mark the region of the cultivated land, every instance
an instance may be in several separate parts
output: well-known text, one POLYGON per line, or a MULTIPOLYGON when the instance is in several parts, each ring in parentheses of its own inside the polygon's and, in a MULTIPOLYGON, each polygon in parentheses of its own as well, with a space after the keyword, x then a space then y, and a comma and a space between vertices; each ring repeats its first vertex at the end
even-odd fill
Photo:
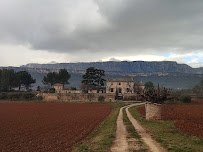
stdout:
POLYGON ((110 113, 112 109, 110 105, 104 104, 81 104, 59 103, 0 103, 0 146, 2 151, 71 151, 71 150, 75 144, 80 142, 93 132, 107 117, 110 113))
POLYGON ((109 152, 112 145, 113 144, 116 137, 116 133, 117 123, 116 125, 118 115, 119 115, 120 108, 126 105, 128 105, 128 103, 108 103, 112 108, 111 114, 108 117, 91 136, 81 144, 76 146, 74 150, 72 151, 77 152, 109 152))
POLYGON ((133 116, 135 118, 140 122, 143 127, 147 129, 154 139, 155 139, 170 151, 175 152, 202 152, 203 147, 202 130, 202 121, 203 101, 198 100, 200 101, 195 100, 197 101, 193 101, 193 103, 189 104, 164 105, 163 108, 162 113, 163 111, 163 117, 165 120, 158 121, 154 121, 150 120, 150 121, 145 120, 144 116, 145 112, 144 111, 144 107, 133 107, 129 109, 130 112, 133 116), (190 135, 194 135, 195 132, 196 137, 190 135))
MULTIPOLYGON (((185 133, 189 135, 194 136, 201 138, 203 138, 203 101, 199 100, 193 100, 193 102, 189 104, 183 104, 163 105, 162 108, 162 119, 165 120, 173 120, 176 127, 185 133)), ((138 110, 144 117, 145 114, 145 107, 142 107, 138 108, 138 110)))

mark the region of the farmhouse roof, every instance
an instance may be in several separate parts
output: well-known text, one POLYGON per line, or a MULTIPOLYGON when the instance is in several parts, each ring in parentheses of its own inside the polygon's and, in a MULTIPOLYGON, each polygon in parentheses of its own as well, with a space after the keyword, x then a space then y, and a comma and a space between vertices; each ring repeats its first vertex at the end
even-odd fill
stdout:
POLYGON ((132 78, 112 78, 114 79, 110 78, 106 78, 108 79, 105 81, 110 82, 134 82, 134 79, 132 78))
POLYGON ((57 83, 55 84, 53 85, 55 86, 63 86, 63 84, 57 83))
POLYGON ((145 85, 141 82, 143 81, 135 83, 136 86, 143 86, 145 85))

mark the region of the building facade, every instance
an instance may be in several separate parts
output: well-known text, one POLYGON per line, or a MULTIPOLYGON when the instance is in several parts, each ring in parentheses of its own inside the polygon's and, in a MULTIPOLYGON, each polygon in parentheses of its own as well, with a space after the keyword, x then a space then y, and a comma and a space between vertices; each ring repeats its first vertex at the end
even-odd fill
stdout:
POLYGON ((124 94, 128 93, 130 94, 134 93, 134 82, 133 78, 117 78, 115 79, 107 79, 106 82, 106 93, 113 93, 124 94))
MULTIPOLYGON (((141 82, 137 82, 135 83, 133 78, 117 78, 113 79, 107 79, 106 82, 106 87, 95 90, 88 90, 87 94, 101 94, 110 95, 115 97, 115 100, 119 99, 128 100, 137 100, 141 99, 141 96, 144 92, 144 84, 141 82)), ((61 94, 82 94, 82 90, 73 90, 70 88, 65 88, 63 84, 56 84, 54 85, 55 91, 56 93, 61 94)))
POLYGON ((77 93, 78 94, 83 92, 80 90, 73 90, 70 88, 65 88, 63 84, 62 84, 56 83, 58 84, 54 84, 55 92, 56 93, 66 94, 71 93, 77 93))

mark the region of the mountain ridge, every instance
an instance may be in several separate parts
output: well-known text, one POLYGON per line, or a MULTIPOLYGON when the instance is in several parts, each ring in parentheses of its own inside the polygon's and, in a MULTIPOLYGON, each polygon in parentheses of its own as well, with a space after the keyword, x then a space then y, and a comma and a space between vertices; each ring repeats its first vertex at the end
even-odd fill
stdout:
MULTIPOLYGON (((106 78, 118 78, 133 77, 135 81, 141 81, 144 83, 148 81, 152 81, 155 85, 158 85, 175 89, 188 89, 193 87, 200 82, 200 81, 203 77, 203 74, 182 73, 178 73, 156 72, 142 72, 138 73, 130 72, 111 72, 105 71, 106 78)), ((0 67, 0 69, 12 69, 17 72, 20 71, 28 71, 36 81, 35 85, 34 83, 33 85, 33 89, 37 89, 37 86, 42 86, 43 88, 44 84, 42 82, 43 77, 48 73, 51 72, 58 72, 59 69, 34 68, 28 67, 0 67)), ((68 81, 70 82, 69 86, 75 87, 79 89, 81 84, 82 76, 85 72, 84 70, 82 71, 68 70, 71 76, 70 80, 68 81)))
POLYGON ((186 73, 199 74, 203 74, 203 67, 197 68, 193 68, 186 64, 178 64, 177 62, 173 61, 150 61, 152 62, 146 61, 108 61, 104 62, 84 62, 70 63, 66 63, 46 64, 41 64, 31 63, 24 65, 20 66, 23 67, 29 68, 58 69, 62 69, 64 68, 68 70, 79 71, 84 71, 89 67, 93 67, 97 68, 102 69, 108 72, 130 72, 134 73, 147 72, 158 72, 177 73, 186 73))

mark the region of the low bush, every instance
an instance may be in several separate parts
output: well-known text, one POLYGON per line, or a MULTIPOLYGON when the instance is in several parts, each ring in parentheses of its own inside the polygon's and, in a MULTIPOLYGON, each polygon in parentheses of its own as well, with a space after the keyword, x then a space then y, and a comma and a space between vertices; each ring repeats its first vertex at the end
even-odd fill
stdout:
POLYGON ((0 93, 0 99, 8 99, 8 97, 7 93, 0 93))
POLYGON ((99 102, 104 102, 105 98, 104 96, 99 96, 98 99, 99 102))
POLYGON ((21 98, 22 94, 23 93, 12 92, 14 93, 9 93, 8 96, 9 99, 13 101, 13 100, 17 100, 21 98))
POLYGON ((190 103, 191 101, 191 97, 188 95, 181 95, 179 99, 181 101, 184 103, 190 103))
POLYGON ((49 93, 55 93, 55 88, 50 88, 49 91, 49 93))
POLYGON ((30 100, 34 99, 35 95, 36 94, 30 93, 24 93, 22 97, 24 97, 22 98, 26 100, 30 100))
POLYGON ((41 96, 37 96, 39 97, 34 98, 39 101, 43 100, 43 97, 41 96))

